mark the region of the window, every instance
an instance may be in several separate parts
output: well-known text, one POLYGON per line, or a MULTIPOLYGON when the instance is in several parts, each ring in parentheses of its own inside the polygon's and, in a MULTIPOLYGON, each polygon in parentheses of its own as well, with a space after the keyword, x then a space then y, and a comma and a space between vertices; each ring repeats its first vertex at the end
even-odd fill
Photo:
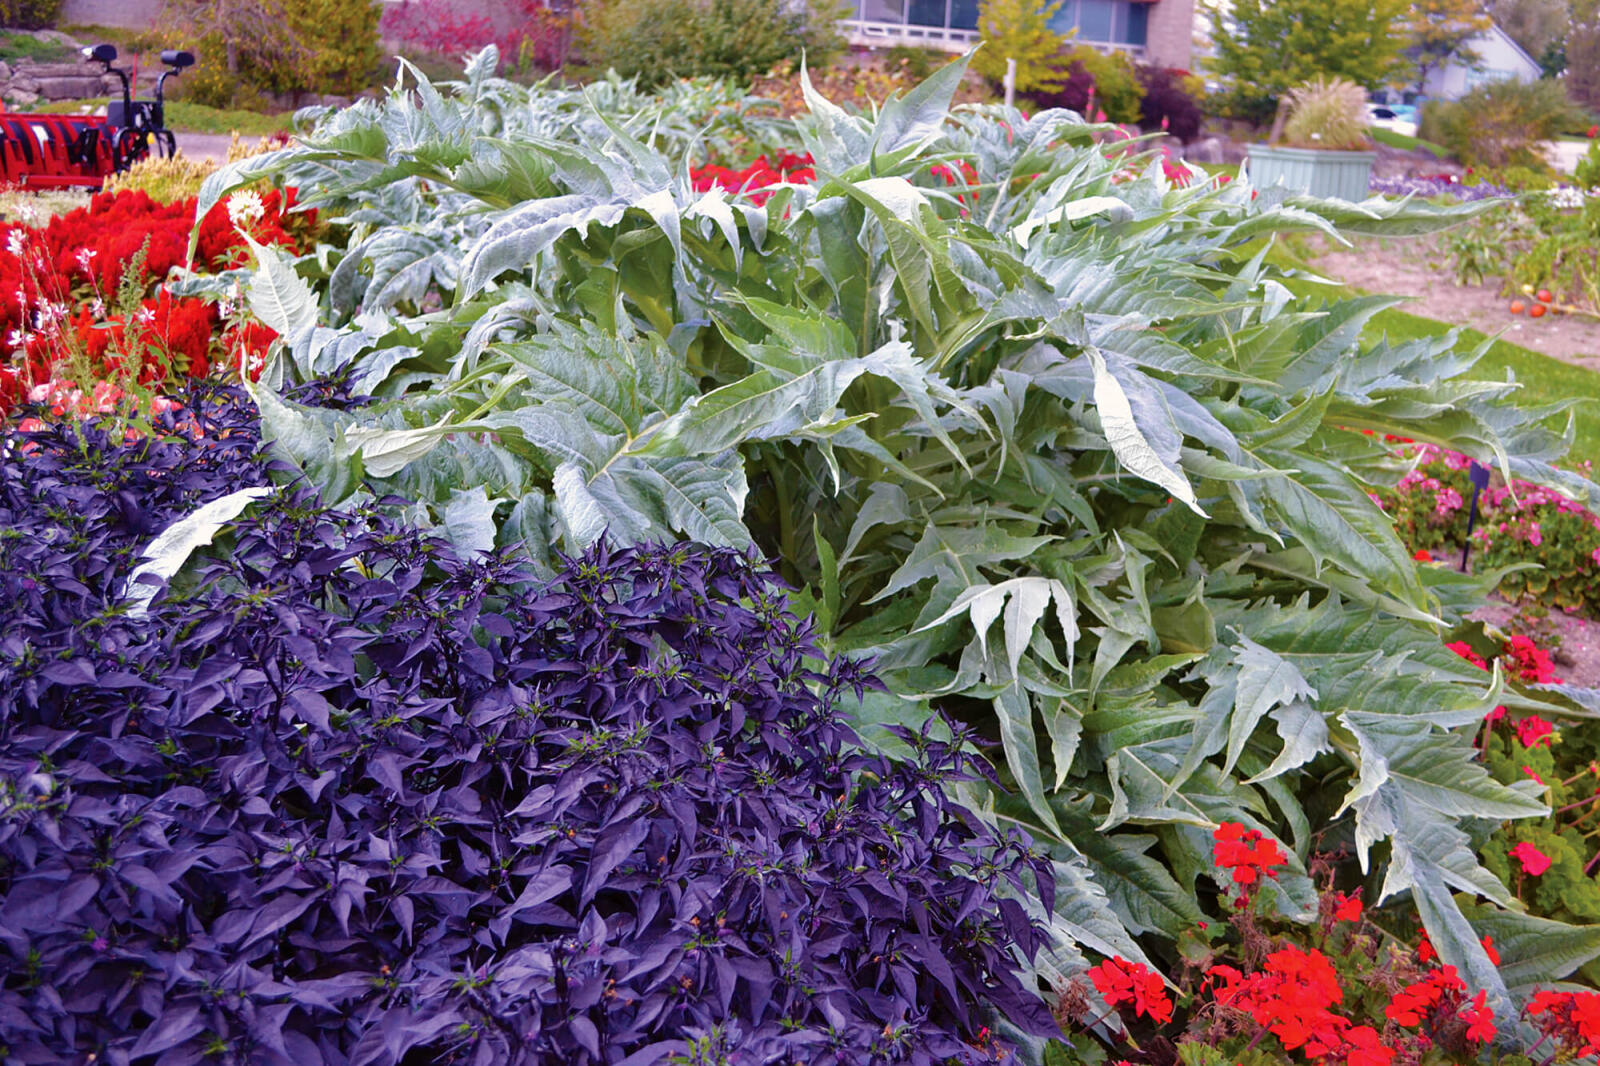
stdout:
MULTIPOLYGON (((1149 4, 1140 0, 1064 0, 1049 23, 1059 34, 1073 35, 1077 42, 1142 46, 1146 45, 1149 4)), ((897 25, 974 31, 978 28, 981 0, 858 0, 855 6, 859 18, 866 21, 897 25)))
POLYGON ((1112 29, 1117 6, 1114 0, 1078 0, 1078 21, 1079 37, 1084 40, 1094 42, 1110 42, 1114 40, 1112 29))
POLYGON ((1127 19, 1126 30, 1118 38, 1119 42, 1142 47, 1147 44, 1147 29, 1150 4, 1134 2, 1126 5, 1127 19))
POLYGON ((862 19, 900 24, 905 23, 905 0, 862 0, 862 19))

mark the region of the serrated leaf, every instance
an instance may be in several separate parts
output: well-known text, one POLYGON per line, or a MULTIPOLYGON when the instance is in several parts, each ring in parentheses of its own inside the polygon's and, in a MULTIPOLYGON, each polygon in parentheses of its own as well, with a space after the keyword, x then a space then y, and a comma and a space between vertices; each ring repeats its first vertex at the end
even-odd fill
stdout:
POLYGON ((1208 517, 1197 501, 1192 488, 1180 470, 1169 465, 1158 456, 1136 423, 1126 392, 1107 367, 1105 359, 1097 349, 1091 347, 1084 350, 1094 374, 1094 400, 1108 442, 1117 459, 1130 473, 1159 485, 1203 517, 1208 517))
POLYGON ((307 282, 298 275, 288 257, 275 247, 252 245, 259 264, 246 289, 246 297, 253 314, 281 336, 288 337, 316 324, 318 309, 316 298, 307 282))

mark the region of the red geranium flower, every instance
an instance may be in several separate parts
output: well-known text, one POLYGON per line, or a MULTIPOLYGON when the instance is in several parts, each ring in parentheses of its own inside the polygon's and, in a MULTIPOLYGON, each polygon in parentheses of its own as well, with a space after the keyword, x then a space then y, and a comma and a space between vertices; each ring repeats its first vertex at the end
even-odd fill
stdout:
POLYGON ((1524 873, 1533 876, 1539 876, 1548 870, 1552 863, 1551 859, 1536 848, 1532 843, 1522 842, 1509 849, 1508 855, 1520 861, 1524 873))
POLYGON ((1172 1019, 1172 1005, 1161 977, 1141 964, 1116 957, 1089 970, 1087 974, 1108 1005, 1114 1008, 1126 1005, 1133 1007, 1135 1017, 1144 1015, 1159 1023, 1166 1023, 1172 1019))

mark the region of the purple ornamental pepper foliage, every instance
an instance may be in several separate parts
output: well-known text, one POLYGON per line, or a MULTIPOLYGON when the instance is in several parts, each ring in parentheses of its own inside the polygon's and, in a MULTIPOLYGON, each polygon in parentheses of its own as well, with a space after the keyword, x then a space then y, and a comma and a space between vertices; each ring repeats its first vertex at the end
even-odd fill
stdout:
POLYGON ((918 755, 902 763, 862 754, 840 712, 873 679, 846 660, 815 674, 816 653, 773 578, 733 551, 688 546, 590 551, 544 584, 501 556, 472 560, 375 512, 344 514, 291 487, 262 502, 138 619, 117 606, 127 572, 154 531, 209 499, 266 480, 251 409, 235 394, 190 397, 170 440, 124 442, 95 427, 56 426, 0 445, 0 1063, 536 1064, 988 1062, 1004 1051, 980 1034, 991 1010, 1038 1035, 1055 1031, 1047 1009, 1019 978, 1014 954, 1037 951, 1041 934, 997 884, 1053 890, 1048 867, 1016 838, 999 839, 940 788, 982 768, 958 747, 908 734, 918 755))

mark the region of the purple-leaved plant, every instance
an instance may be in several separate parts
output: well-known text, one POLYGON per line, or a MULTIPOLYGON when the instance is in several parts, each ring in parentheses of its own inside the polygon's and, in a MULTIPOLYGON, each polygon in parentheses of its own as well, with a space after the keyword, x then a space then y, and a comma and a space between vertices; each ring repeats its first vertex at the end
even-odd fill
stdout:
POLYGON ((1049 865, 949 800, 943 784, 985 770, 958 744, 902 733, 917 754, 902 763, 863 753, 841 712, 872 680, 857 663, 820 661, 774 578, 734 551, 688 546, 588 551, 546 584, 500 555, 470 559, 376 511, 338 512, 292 486, 264 500, 138 618, 120 604, 127 573, 153 533, 207 500, 266 479, 249 405, 230 394, 191 397, 160 440, 65 424, 0 442, 0 1054, 5 1063, 532 1064, 991 1062, 1004 1052, 982 1028, 995 1014, 1039 1035, 1055 1026, 1016 966, 1042 936, 1001 885, 1052 895, 1049 865))
POLYGON ((1447 173, 1425 177, 1372 177, 1369 182, 1369 192, 1394 197, 1411 196, 1422 199, 1440 196, 1447 196, 1460 201, 1473 201, 1495 198, 1514 198, 1517 194, 1505 187, 1486 182, 1467 185, 1447 173))

